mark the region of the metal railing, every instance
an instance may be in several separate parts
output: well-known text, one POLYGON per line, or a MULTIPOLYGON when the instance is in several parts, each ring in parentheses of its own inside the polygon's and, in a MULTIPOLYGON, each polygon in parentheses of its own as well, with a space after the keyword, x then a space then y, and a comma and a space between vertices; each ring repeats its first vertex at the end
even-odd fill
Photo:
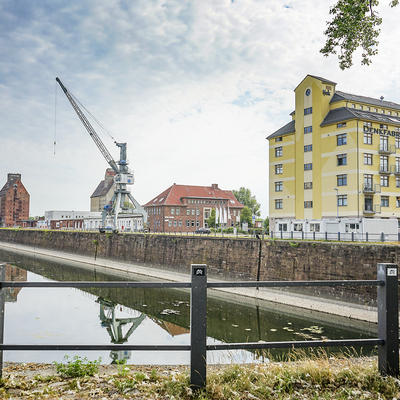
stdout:
POLYGON ((358 242, 400 242, 400 232, 391 234, 382 232, 380 233, 360 232, 356 231, 344 232, 320 232, 290 231, 280 231, 276 232, 270 231, 270 239, 308 240, 319 241, 335 241, 358 242))
POLYGON ((0 285, 1 306, 0 311, 0 366, 2 371, 3 363, 3 351, 14 350, 26 351, 31 350, 62 350, 66 351, 77 350, 123 350, 146 351, 190 351, 190 382, 193 389, 202 389, 206 386, 207 351, 219 350, 286 349, 320 347, 355 346, 378 346, 378 366, 380 374, 398 376, 399 372, 398 283, 398 268, 396 264, 380 263, 377 267, 377 280, 344 280, 322 281, 259 281, 237 282, 207 282, 207 266, 203 264, 191 264, 191 282, 82 282, 32 282, 4 281, 4 268, 2 269, 0 285), (49 345, 17 344, 3 344, 4 318, 4 289, 8 287, 53 288, 65 287, 84 288, 88 287, 107 288, 190 288, 190 345, 147 345, 125 344, 58 344, 49 345), (323 286, 327 287, 342 286, 377 286, 378 314, 378 338, 364 339, 263 342, 228 343, 207 345, 207 288, 226 288, 245 287, 249 288, 306 287, 323 286))

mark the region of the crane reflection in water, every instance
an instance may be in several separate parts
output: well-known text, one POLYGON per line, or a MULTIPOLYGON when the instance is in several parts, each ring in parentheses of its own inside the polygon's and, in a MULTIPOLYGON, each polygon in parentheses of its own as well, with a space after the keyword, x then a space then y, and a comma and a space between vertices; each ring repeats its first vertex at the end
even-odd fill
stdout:
MULTIPOLYGON (((96 301, 100 306, 99 317, 101 322, 101 326, 105 327, 111 339, 111 343, 118 344, 122 344, 128 341, 129 338, 132 334, 140 325, 146 317, 146 315, 142 313, 137 317, 117 318, 116 315, 118 304, 110 300, 100 297, 96 301), (124 327, 125 333, 122 331, 124 327)), ((109 353, 112 360, 111 364, 114 364, 120 361, 127 361, 131 356, 131 351, 125 350, 113 350, 109 353)))

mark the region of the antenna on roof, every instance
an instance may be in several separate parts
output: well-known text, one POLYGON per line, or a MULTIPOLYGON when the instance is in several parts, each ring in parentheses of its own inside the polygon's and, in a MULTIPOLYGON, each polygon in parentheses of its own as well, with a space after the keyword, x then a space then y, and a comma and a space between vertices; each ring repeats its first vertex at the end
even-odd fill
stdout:
POLYGON ((384 96, 380 96, 380 100, 383 101, 384 100, 384 96))

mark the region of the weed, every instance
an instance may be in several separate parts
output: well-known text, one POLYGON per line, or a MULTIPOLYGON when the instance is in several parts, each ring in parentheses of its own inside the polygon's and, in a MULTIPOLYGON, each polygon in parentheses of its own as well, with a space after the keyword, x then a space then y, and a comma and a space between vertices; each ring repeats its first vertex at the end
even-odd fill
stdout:
POLYGON ((129 367, 126 366, 126 361, 125 359, 123 360, 116 360, 117 367, 118 371, 118 376, 122 377, 126 377, 128 374, 130 370, 129 367))
POLYGON ((57 373, 64 377, 71 378, 81 377, 88 376, 92 376, 98 372, 99 366, 101 359, 93 361, 89 361, 86 357, 82 358, 76 356, 71 359, 67 356, 64 356, 65 363, 60 363, 54 362, 56 369, 57 373))

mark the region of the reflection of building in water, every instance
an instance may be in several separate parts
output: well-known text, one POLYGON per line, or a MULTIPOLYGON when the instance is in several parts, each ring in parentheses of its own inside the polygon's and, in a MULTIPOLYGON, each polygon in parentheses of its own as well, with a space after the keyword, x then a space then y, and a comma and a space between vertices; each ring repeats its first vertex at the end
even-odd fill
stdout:
POLYGON ((155 318, 151 318, 152 320, 153 321, 172 336, 176 336, 190 333, 190 330, 186 328, 167 321, 160 320, 155 318))
MULTIPOLYGON (((96 300, 100 305, 100 311, 99 316, 101 321, 101 325, 106 328, 113 344, 122 344, 128 341, 131 334, 135 331, 145 318, 147 316, 142 313, 138 317, 122 318, 116 318, 116 310, 117 304, 101 297, 96 300), (125 328, 127 332, 123 333, 123 328, 125 328)), ((129 359, 131 355, 131 351, 123 350, 115 351, 113 350, 109 353, 113 364, 117 361, 125 360, 129 359)))
MULTIPOLYGON (((27 281, 27 271, 19 268, 10 264, 5 264, 5 281, 27 281)), ((5 302, 17 302, 17 297, 19 293, 22 288, 13 288, 9 287, 4 289, 5 295, 5 302)))

